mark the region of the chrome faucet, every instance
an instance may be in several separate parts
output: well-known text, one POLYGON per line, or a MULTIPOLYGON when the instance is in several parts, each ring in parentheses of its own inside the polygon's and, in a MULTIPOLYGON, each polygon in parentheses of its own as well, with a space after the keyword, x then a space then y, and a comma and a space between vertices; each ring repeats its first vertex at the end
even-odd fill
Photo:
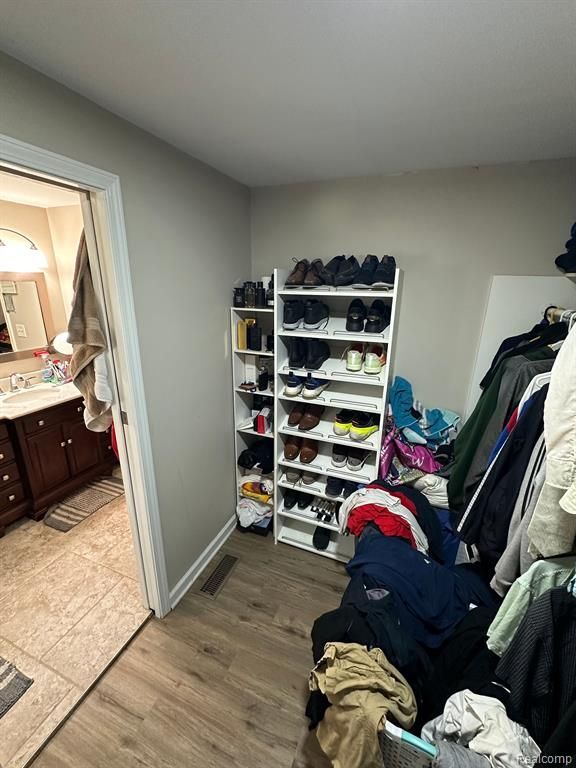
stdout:
POLYGON ((10 392, 15 392, 19 390, 24 389, 30 386, 30 381, 21 374, 17 373, 12 373, 9 380, 10 392))

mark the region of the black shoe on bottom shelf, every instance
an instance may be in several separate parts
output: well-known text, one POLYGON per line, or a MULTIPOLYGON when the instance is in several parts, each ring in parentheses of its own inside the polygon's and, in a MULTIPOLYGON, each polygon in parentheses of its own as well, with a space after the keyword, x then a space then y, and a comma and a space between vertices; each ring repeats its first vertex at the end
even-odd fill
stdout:
POLYGON ((326 550, 330 542, 331 538, 331 532, 326 528, 318 526, 315 530, 313 536, 313 544, 315 548, 321 551, 326 550))

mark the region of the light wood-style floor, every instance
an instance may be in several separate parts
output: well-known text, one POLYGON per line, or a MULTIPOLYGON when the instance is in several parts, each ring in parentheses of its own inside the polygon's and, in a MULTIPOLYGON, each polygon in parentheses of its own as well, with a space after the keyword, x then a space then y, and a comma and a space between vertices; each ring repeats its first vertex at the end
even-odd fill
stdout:
POLYGON ((197 593, 203 578, 199 579, 177 607, 165 620, 150 619, 34 762, 32 768, 289 768, 305 719, 303 714, 307 693, 307 677, 312 663, 310 629, 315 617, 338 606, 347 581, 343 566, 330 560, 247 533, 235 532, 213 562, 226 552, 241 558, 217 599, 211 600, 197 593))

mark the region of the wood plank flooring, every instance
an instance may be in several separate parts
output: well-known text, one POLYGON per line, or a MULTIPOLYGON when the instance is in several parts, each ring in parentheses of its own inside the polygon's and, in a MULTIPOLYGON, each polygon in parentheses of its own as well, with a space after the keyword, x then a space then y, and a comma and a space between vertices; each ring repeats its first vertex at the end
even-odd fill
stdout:
POLYGON ((303 714, 307 693, 307 677, 312 663, 310 629, 315 617, 338 606, 347 581, 343 566, 333 561, 250 534, 234 533, 216 559, 226 552, 241 558, 215 601, 198 594, 201 577, 171 614, 163 620, 149 621, 32 764, 34 768, 289 768, 305 719, 303 714))

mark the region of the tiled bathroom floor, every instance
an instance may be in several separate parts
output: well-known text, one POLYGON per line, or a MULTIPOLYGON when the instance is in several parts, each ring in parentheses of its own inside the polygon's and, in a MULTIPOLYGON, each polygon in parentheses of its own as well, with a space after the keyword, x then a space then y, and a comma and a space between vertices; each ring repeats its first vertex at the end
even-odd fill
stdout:
POLYGON ((150 612, 142 607, 125 498, 120 497, 101 509, 67 533, 57 531, 40 522, 27 520, 7 533, 0 541, 0 656, 14 664, 26 675, 34 679, 34 683, 15 705, 0 719, 0 767, 5 768, 20 768, 26 764, 46 739, 147 618, 150 612))

